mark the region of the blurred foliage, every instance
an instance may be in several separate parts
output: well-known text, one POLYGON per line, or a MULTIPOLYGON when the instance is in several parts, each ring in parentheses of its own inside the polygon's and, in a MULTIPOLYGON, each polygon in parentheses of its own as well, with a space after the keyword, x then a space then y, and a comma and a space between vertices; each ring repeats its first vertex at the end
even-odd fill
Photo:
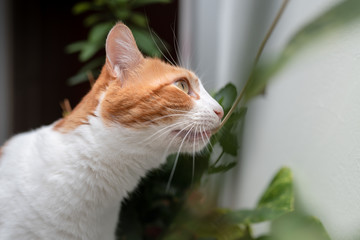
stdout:
MULTIPOLYGON (((320 222, 311 216, 307 216, 296 210, 294 206, 295 199, 294 194, 292 172, 287 168, 283 168, 275 175, 254 209, 236 210, 220 208, 204 187, 211 174, 225 173, 236 165, 241 143, 240 138, 246 113, 246 108, 239 108, 231 117, 222 130, 212 137, 208 148, 196 156, 194 176, 192 176, 193 164, 193 156, 182 154, 177 164, 176 173, 169 191, 165 191, 175 161, 176 155, 171 155, 163 168, 153 171, 142 181, 138 187, 122 205, 119 224, 117 231, 117 239, 136 240, 191 240, 282 240, 307 239, 330 240, 326 231, 320 222), (271 230, 268 235, 255 238, 252 234, 251 225, 259 222, 271 222, 271 230)), ((227 113, 237 95, 236 89, 232 84, 228 84, 214 95, 227 113)))
POLYGON ((161 49, 165 43, 155 35, 156 39, 152 35, 146 17, 141 10, 142 8, 152 4, 164 4, 169 3, 173 0, 90 0, 77 3, 73 8, 73 13, 76 15, 82 14, 86 15, 84 22, 85 27, 89 27, 88 39, 75 42, 68 45, 65 49, 67 53, 78 53, 79 61, 84 63, 83 67, 79 70, 77 74, 67 80, 69 85, 74 85, 88 80, 89 75, 97 75, 100 71, 100 69, 105 62, 105 53, 104 48, 107 35, 110 30, 118 21, 122 21, 131 29, 138 46, 141 51, 145 54, 153 57, 157 57, 161 56, 161 49))
POLYGON ((245 100, 248 100, 263 92, 267 84, 275 74, 282 70, 290 60, 303 50, 308 45, 334 31, 349 24, 353 21, 359 19, 360 15, 360 0, 346 0, 339 3, 306 25, 296 33, 276 59, 256 67, 254 74, 246 91, 245 100))

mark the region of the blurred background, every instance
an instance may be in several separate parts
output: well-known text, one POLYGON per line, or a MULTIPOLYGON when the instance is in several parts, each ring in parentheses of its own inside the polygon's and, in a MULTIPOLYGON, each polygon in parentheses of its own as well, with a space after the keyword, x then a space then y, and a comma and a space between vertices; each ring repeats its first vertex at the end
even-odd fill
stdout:
MULTIPOLYGON (((227 175, 220 197, 223 206, 235 208, 251 208, 275 172, 283 165, 290 166, 294 172, 297 194, 300 200, 297 204, 321 219, 333 239, 355 240, 360 234, 360 196, 358 188, 360 184, 360 98, 359 68, 360 54, 360 25, 358 21, 331 33, 313 43, 290 62, 289 66, 276 75, 274 82, 267 87, 265 95, 258 97, 250 102, 245 128, 243 149, 238 166, 227 175)), ((75 54, 67 54, 64 49, 68 44, 86 38, 88 30, 83 25, 84 16, 72 14, 72 8, 77 1, 54 1, 36 0, 30 1, 0 0, 0 145, 13 134, 32 129, 51 123, 62 116, 62 112, 59 103, 68 97, 73 107, 90 88, 88 81, 71 87, 67 83, 67 79, 74 75, 82 65, 75 54)), ((170 45, 170 55, 176 56, 176 40, 179 45, 179 54, 184 64, 196 72, 201 78, 207 90, 211 92, 231 82, 240 88, 248 76, 257 50, 281 3, 279 0, 174 0, 167 4, 155 4, 138 9, 147 16, 150 27, 165 41, 170 45)), ((264 52, 264 59, 270 59, 278 54, 294 34, 303 26, 341 0, 295 0, 290 2, 264 52)), ((268 226, 259 226, 259 231, 268 226)))

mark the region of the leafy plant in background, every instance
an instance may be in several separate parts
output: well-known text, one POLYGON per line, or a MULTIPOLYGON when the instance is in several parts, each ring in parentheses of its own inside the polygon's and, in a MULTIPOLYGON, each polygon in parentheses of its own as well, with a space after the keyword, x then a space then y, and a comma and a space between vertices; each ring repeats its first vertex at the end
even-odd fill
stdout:
POLYGON ((84 25, 89 28, 88 38, 85 40, 78 41, 68 45, 66 48, 66 53, 78 53, 79 59, 84 65, 75 76, 71 77, 68 82, 71 86, 85 81, 94 79, 93 74, 98 74, 105 60, 104 46, 107 34, 115 23, 122 20, 131 29, 138 46, 143 53, 150 56, 160 56, 164 42, 156 36, 158 38, 154 38, 150 32, 146 16, 141 12, 141 8, 145 7, 152 4, 164 4, 169 3, 173 0, 94 0, 90 1, 83 1, 76 4, 73 8, 73 13, 76 15, 88 13, 84 21, 84 25))
MULTIPOLYGON (((260 198, 254 209, 236 210, 220 208, 204 187, 212 175, 225 173, 237 164, 236 160, 241 150, 241 134, 246 113, 245 103, 253 97, 262 93, 268 81, 292 59, 305 45, 332 29, 343 26, 358 17, 357 9, 360 9, 360 0, 348 0, 342 2, 310 23, 297 33, 276 60, 260 66, 255 66, 245 87, 239 95, 235 87, 229 84, 217 92, 213 97, 223 106, 225 114, 234 110, 220 130, 212 137, 208 148, 196 156, 195 162, 191 155, 180 155, 177 162, 176 155, 169 156, 167 163, 161 169, 151 172, 146 178, 142 180, 137 189, 122 205, 120 220, 116 234, 118 240, 153 240, 157 239, 170 240, 269 240, 330 240, 329 236, 320 221, 313 217, 305 215, 295 207, 295 202, 292 172, 287 168, 280 169, 260 198), (270 222, 270 230, 266 235, 255 238, 251 229, 252 225, 261 222, 270 222), (168 191, 165 191, 176 160, 177 167, 168 191)), ((86 44, 90 44, 90 35, 94 34, 94 39, 97 31, 101 32, 103 46, 106 34, 105 27, 98 27, 103 31, 97 30, 89 35, 89 40, 81 43, 74 43, 70 49, 86 56, 94 56, 93 50, 86 49, 86 44)), ((108 2, 107 8, 112 8, 110 2, 117 4, 143 2, 168 2, 166 1, 143 1, 110 0, 97 2, 108 2)), ((95 28, 104 14, 97 13, 85 21, 95 28)), ((77 13, 90 10, 91 6, 96 6, 95 2, 90 5, 83 3, 74 8, 77 13)), ((129 24, 135 35, 137 31, 129 24)), ((132 19, 128 14, 128 19, 132 19)))
MULTIPOLYGON (((238 136, 241 136, 242 126, 246 113, 246 108, 239 108, 230 118, 219 133, 212 137, 210 146, 202 153, 196 156, 194 177, 192 179, 193 158, 188 155, 181 155, 178 163, 177 170, 169 191, 165 191, 174 164, 175 156, 170 156, 166 165, 161 169, 151 172, 140 184, 138 188, 122 206, 117 234, 117 239, 138 240, 153 240, 157 239, 170 240, 186 240, 190 239, 213 240, 294 240, 298 239, 317 240, 331 240, 320 222, 315 218, 304 215, 295 209, 295 204, 292 174, 289 168, 282 168, 276 175, 267 188, 254 209, 238 210, 224 209, 217 206, 216 200, 211 197, 204 187, 210 176, 226 172, 235 166, 240 144, 238 136), (270 234, 257 238, 252 237, 251 225, 256 223, 272 221, 270 234)), ((228 84, 214 96, 223 105, 225 112, 228 112, 237 95, 234 85, 228 84)))

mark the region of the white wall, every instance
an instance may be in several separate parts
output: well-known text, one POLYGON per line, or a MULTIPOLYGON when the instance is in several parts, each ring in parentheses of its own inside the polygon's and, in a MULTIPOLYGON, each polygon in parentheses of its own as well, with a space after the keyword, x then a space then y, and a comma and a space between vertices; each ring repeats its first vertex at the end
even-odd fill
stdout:
POLYGON ((10 102, 11 94, 11 62, 12 60, 10 54, 10 20, 9 22, 10 17, 9 14, 10 10, 9 5, 9 1, 5 0, 0 0, 0 146, 8 138, 10 134, 11 124, 11 100, 10 102))
MULTIPOLYGON (((294 173, 297 194, 299 198, 299 204, 312 214, 320 218, 334 240, 354 240, 360 238, 360 191, 358 187, 360 183, 360 79, 360 24, 352 24, 327 36, 312 44, 291 61, 285 69, 277 75, 267 89, 265 96, 258 97, 250 103, 245 130, 244 152, 238 168, 230 174, 224 188, 223 205, 235 208, 250 208, 254 206, 262 192, 276 171, 283 165, 290 166, 294 173)), ((202 6, 192 11, 192 23, 203 29, 215 29, 216 41, 209 41, 209 35, 191 30, 193 51, 198 50, 195 60, 197 65, 211 66, 210 73, 206 74, 206 67, 200 67, 206 80, 210 82, 208 90, 217 89, 230 81, 235 82, 245 80, 257 48, 282 1, 225 0, 217 1, 216 9, 212 3, 210 9, 203 0, 193 1, 202 6), (195 16, 204 16, 203 11, 210 14, 209 20, 195 16), (265 7, 260 7, 264 4, 270 4, 265 7)), ((290 2, 265 51, 268 56, 278 53, 295 32, 312 19, 339 1, 335 0, 303 0, 290 2)))
POLYGON ((281 166, 286 165, 293 170, 297 193, 301 204, 307 211, 321 219, 329 232, 334 239, 360 239, 360 192, 359 188, 360 180, 360 64, 360 23, 349 25, 346 29, 337 31, 310 46, 297 57, 279 74, 275 78, 273 83, 269 86, 265 97, 259 97, 250 103, 245 130, 245 136, 244 155, 238 171, 238 181, 239 190, 234 197, 233 207, 251 207, 268 183, 270 178, 281 166))

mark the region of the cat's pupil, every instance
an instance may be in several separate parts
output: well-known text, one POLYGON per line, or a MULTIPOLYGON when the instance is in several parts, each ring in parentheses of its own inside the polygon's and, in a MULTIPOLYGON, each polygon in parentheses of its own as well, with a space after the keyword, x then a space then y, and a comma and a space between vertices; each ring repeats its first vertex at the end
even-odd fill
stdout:
POLYGON ((176 81, 175 84, 177 87, 186 93, 189 94, 189 88, 188 83, 184 80, 178 80, 180 81, 176 81))

